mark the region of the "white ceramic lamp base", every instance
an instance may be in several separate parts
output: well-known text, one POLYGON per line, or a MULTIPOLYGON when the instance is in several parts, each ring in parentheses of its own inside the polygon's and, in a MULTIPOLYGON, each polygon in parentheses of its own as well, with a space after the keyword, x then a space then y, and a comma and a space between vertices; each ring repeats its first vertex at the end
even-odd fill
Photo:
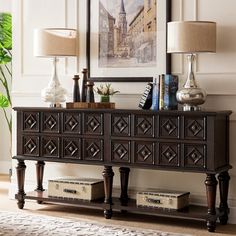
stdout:
POLYGON ((54 58, 53 61, 53 75, 47 87, 42 90, 41 95, 43 101, 49 103, 50 105, 50 107, 60 107, 62 106, 61 103, 65 102, 67 93, 66 89, 62 88, 59 81, 57 74, 57 63, 58 59, 54 58))

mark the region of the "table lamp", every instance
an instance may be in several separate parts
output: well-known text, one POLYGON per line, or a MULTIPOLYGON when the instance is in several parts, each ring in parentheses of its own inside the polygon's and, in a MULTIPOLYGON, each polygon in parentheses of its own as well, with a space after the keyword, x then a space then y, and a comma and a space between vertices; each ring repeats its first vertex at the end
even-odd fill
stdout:
POLYGON ((183 110, 198 110, 200 109, 199 105, 203 104, 206 99, 206 92, 202 89, 198 87, 195 78, 193 70, 193 65, 195 58, 196 53, 216 52, 216 22, 196 21, 177 21, 168 23, 167 50, 168 53, 182 53, 187 54, 188 62, 188 74, 187 79, 182 89, 178 90, 176 97, 178 102, 183 105, 183 110))
POLYGON ((50 107, 61 107, 61 103, 66 102, 66 96, 67 92, 61 85, 58 78, 57 70, 57 66, 58 58, 61 57, 76 56, 76 30, 72 29, 62 28, 47 28, 43 29, 34 29, 34 56, 41 57, 49 57, 53 58, 53 65, 52 76, 50 81, 47 87, 42 90, 41 95, 42 99, 46 102, 50 103, 50 107))

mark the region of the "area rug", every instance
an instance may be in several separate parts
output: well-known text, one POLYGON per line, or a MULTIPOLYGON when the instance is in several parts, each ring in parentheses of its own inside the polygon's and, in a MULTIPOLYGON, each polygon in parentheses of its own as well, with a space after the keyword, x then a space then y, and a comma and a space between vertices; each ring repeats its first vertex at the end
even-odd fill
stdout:
POLYGON ((56 217, 38 215, 23 213, 6 212, 0 211, 0 235, 3 236, 62 236, 189 236, 191 235, 173 233, 142 229, 138 229, 130 227, 128 228, 120 226, 108 224, 108 225, 89 221, 81 220, 80 219, 76 220, 64 219, 56 217))

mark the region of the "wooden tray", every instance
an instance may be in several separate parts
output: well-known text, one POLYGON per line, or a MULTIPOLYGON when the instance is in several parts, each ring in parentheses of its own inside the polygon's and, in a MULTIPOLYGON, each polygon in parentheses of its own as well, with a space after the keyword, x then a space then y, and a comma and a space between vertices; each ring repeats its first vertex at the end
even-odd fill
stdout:
POLYGON ((115 103, 100 102, 96 103, 80 102, 68 102, 70 103, 66 103, 66 108, 71 109, 87 108, 98 109, 115 109, 115 103))

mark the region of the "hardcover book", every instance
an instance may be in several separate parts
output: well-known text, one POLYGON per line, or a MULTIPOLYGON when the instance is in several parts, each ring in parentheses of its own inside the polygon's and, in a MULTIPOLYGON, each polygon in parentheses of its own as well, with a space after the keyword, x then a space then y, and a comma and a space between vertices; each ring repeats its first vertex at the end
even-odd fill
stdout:
POLYGON ((174 75, 167 74, 165 75, 164 84, 164 93, 163 104, 163 108, 167 110, 174 110, 178 108, 177 99, 176 100, 176 95, 178 88, 178 77, 174 75))
POLYGON ((164 108, 164 93, 165 87, 164 89, 165 83, 165 76, 163 73, 161 76, 160 74, 159 89, 159 110, 163 110, 164 108))
POLYGON ((152 105, 152 97, 153 85, 152 83, 148 83, 146 86, 144 93, 142 95, 138 106, 143 109, 150 109, 150 108, 152 105))
POLYGON ((154 77, 153 79, 153 83, 152 98, 152 105, 151 109, 154 110, 159 110, 159 84, 160 76, 158 77, 154 77))

